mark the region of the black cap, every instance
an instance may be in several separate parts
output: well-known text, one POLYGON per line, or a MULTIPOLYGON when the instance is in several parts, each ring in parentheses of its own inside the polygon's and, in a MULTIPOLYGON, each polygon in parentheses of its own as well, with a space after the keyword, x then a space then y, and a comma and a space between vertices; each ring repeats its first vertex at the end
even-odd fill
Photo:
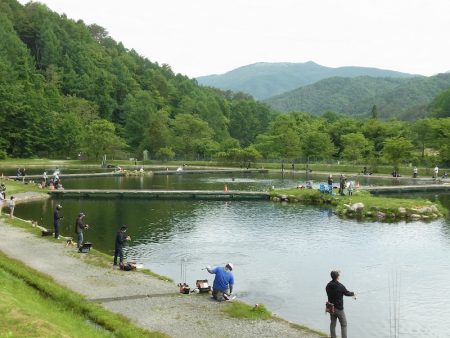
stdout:
POLYGON ((127 225, 122 225, 120 229, 121 230, 126 230, 127 229, 127 225))

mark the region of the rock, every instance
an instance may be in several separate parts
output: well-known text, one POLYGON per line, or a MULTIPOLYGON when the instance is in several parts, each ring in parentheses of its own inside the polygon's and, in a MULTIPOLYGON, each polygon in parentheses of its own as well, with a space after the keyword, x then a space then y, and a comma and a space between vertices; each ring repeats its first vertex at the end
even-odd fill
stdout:
POLYGON ((280 202, 280 198, 276 196, 275 196, 271 199, 275 202, 280 202))
POLYGON ((288 196, 286 195, 281 195, 280 197, 281 201, 285 201, 288 202, 288 196))
POLYGON ((398 210, 401 215, 405 215, 406 213, 406 209, 402 207, 399 207, 398 210))
POLYGON ((358 203, 356 203, 351 206, 350 205, 350 210, 355 212, 363 209, 364 208, 364 204, 360 202, 358 203))
POLYGON ((436 205, 434 205, 430 206, 430 207, 433 213, 437 213, 438 211, 438 207, 437 209, 436 205))
POLYGON ((419 214, 411 214, 410 217, 414 219, 419 219, 423 217, 419 214))
POLYGON ((378 213, 377 211, 377 217, 381 219, 385 218, 386 216, 386 214, 384 213, 379 211, 378 213))

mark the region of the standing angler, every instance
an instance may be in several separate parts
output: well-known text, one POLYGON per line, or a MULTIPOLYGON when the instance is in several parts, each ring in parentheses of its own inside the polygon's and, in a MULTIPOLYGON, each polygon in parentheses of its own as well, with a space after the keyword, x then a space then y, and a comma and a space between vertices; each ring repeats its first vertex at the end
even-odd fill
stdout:
POLYGON ((81 212, 80 212, 76 220, 75 225, 75 232, 77 235, 77 248, 79 249, 83 244, 83 239, 84 241, 83 234, 83 230, 88 228, 89 227, 88 224, 84 224, 83 220, 85 216, 85 214, 81 212))
POLYGON ((126 236, 127 225, 123 225, 117 233, 116 236, 115 245, 114 262, 113 262, 115 267, 117 264, 117 258, 119 257, 120 261, 118 262, 123 263, 123 246, 125 242, 131 240, 131 236, 126 236))
POLYGON ((332 303, 331 304, 329 309, 327 305, 327 311, 330 312, 330 317, 331 321, 330 326, 330 332, 331 338, 336 338, 336 324, 338 318, 341 326, 341 338, 347 338, 347 322, 346 317, 344 311, 343 300, 343 296, 353 296, 356 300, 356 294, 347 290, 345 286, 339 282, 340 271, 331 271, 330 275, 332 279, 326 286, 326 290, 328 298, 328 303, 332 303))
POLYGON ((62 206, 58 204, 55 209, 54 214, 54 236, 56 240, 57 238, 58 240, 59 236, 60 220, 64 217, 60 215, 60 211, 62 208, 62 206))

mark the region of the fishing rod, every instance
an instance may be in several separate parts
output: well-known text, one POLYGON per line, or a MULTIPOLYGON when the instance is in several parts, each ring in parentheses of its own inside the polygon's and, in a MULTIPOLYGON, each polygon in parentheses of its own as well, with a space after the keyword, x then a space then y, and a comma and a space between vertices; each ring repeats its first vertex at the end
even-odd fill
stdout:
POLYGON ((363 294, 374 292, 388 289, 385 287, 383 288, 372 289, 361 291, 362 292, 357 292, 358 295, 363 294))

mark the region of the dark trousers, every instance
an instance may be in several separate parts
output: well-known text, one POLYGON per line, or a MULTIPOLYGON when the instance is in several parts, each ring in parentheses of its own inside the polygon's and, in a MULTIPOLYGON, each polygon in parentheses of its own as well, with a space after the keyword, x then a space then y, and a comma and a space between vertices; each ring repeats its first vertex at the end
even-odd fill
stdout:
POLYGON ((344 310, 340 310, 336 309, 334 314, 330 314, 331 323, 330 324, 330 334, 331 338, 336 338, 336 329, 335 331, 336 325, 337 320, 338 318, 341 326, 341 337, 343 338, 347 338, 347 322, 344 310))
POLYGON ((54 237, 57 239, 59 236, 59 224, 54 224, 54 237))
POLYGON ((114 265, 117 265, 117 260, 118 256, 120 258, 119 262, 122 263, 123 261, 123 249, 121 247, 119 248, 116 247, 115 249, 114 258, 114 265))

